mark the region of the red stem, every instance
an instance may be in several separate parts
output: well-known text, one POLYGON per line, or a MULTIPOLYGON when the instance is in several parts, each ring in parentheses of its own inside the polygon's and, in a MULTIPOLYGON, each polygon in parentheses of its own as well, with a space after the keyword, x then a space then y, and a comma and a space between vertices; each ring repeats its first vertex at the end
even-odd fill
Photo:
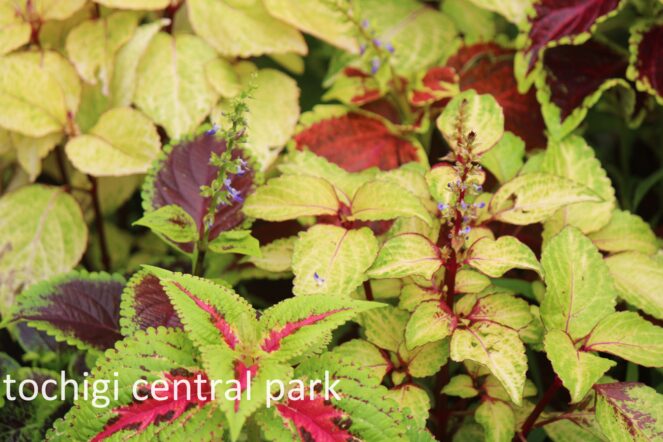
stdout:
POLYGON ((367 280, 363 282, 363 286, 365 293, 366 299, 370 301, 374 301, 374 298, 371 285, 370 280, 367 280))
POLYGON ((526 440, 528 434, 534 426, 538 418, 553 398, 562 385, 561 379, 556 375, 552 383, 541 398, 524 423, 520 432, 521 438, 526 440))
POLYGON ((111 271, 111 262, 106 239, 105 230, 98 193, 98 183, 95 177, 88 175, 88 179, 90 180, 92 187, 90 194, 92 198, 94 213, 95 211, 95 222, 100 244, 101 256, 103 266, 106 271, 111 271))

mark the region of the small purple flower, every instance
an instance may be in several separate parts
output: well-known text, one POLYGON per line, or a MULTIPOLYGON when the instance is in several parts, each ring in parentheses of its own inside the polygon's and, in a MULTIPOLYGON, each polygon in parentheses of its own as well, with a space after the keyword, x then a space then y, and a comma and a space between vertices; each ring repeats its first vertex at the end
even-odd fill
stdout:
POLYGON ((371 62, 371 72, 373 75, 377 73, 379 69, 381 64, 379 59, 377 58, 373 58, 371 62))
POLYGON ((359 49, 360 55, 363 55, 365 53, 366 49, 366 44, 362 44, 364 43, 360 44, 359 49))
POLYGON ((229 195, 233 201, 238 203, 242 203, 244 200, 239 191, 233 187, 232 187, 230 178, 226 178, 225 180, 224 178, 224 185, 229 195))
POLYGON ((372 40, 373 44, 377 47, 381 47, 382 46, 382 42, 378 39, 376 38, 372 40))
POLYGON ((470 226, 466 226, 459 232, 462 233, 464 235, 470 234, 471 228, 470 226))
POLYGON ((213 124, 212 128, 206 131, 205 134, 208 135, 214 135, 219 130, 219 126, 215 123, 216 124, 213 124))
POLYGON ((366 19, 365 19, 361 21, 361 27, 365 29, 369 27, 369 21, 366 19))
POLYGON ((461 204, 461 208, 464 210, 466 210, 468 208, 468 204, 463 200, 459 203, 461 204))
POLYGON ((245 173, 248 169, 248 164, 244 159, 240 158, 239 157, 236 173, 236 175, 241 176, 245 174, 245 173))
POLYGON ((444 203, 439 203, 437 207, 441 212, 447 210, 449 207, 449 205, 444 203))
POLYGON ((325 279, 320 276, 317 272, 314 272, 313 277, 316 282, 318 286, 322 286, 325 282, 325 279))
POLYGON ((388 42, 385 45, 385 49, 386 47, 387 51, 393 54, 395 52, 395 48, 393 46, 390 42, 388 42))
POLYGON ((475 203, 474 206, 480 209, 483 209, 485 206, 486 205, 485 202, 481 202, 479 203, 475 203))
POLYGON ((480 192, 482 192, 482 185, 478 184, 474 184, 473 186, 475 190, 475 191, 480 192))

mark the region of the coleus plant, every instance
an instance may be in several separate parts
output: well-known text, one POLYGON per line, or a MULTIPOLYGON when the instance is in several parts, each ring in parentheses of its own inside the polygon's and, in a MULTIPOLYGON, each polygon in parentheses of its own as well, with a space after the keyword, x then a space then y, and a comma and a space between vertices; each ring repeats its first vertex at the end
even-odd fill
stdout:
MULTIPOLYGON (((121 394, 99 409, 87 399, 9 401, 0 396, 0 435, 10 440, 369 440, 540 440, 657 440, 663 437, 660 395, 651 387, 660 382, 663 267, 659 241, 650 226, 633 211, 663 175, 655 171, 636 188, 606 154, 606 133, 614 133, 597 113, 615 114, 621 143, 657 139, 663 82, 660 66, 663 5, 659 0, 467 1, 420 2, 413 0, 264 0, 244 3, 230 0, 81 1, 0 3, 0 103, 0 166, 0 214, 0 311, 6 328, 22 350, 0 353, 0 372, 42 386, 64 370, 79 382, 117 378, 121 394), (321 99, 335 103, 319 104, 306 76, 331 54, 321 99), (340 399, 303 387, 327 375, 339 380, 340 399), (184 395, 202 380, 228 380, 194 398, 184 395), (130 390, 137 378, 145 381, 137 399, 130 390), (283 381, 267 391, 266 379, 283 381), (142 182, 142 204, 133 197, 142 182)), ((628 167, 628 149, 621 148, 620 167, 628 167)))

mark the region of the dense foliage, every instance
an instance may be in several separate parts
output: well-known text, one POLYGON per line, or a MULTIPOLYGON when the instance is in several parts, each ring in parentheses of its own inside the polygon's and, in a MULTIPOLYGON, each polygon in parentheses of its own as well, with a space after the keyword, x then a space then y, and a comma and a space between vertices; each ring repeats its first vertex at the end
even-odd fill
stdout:
POLYGON ((0 441, 76 440, 463 441, 663 441, 663 243, 658 236, 663 215, 663 1, 657 0, 143 0, 0 0, 0 376, 30 382, 32 400, 10 397, 18 384, 0 383, 0 441), (65 397, 48 400, 65 374, 81 388, 105 380, 115 381, 120 393, 106 398, 65 397), (341 381, 329 396, 328 377, 341 381))

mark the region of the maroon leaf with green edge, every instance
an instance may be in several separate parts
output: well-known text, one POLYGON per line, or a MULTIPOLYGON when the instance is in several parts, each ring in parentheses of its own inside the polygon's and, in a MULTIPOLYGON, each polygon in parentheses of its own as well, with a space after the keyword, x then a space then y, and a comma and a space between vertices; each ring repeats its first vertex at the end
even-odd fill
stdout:
MULTIPOLYGON (((150 170, 143 188, 143 208, 147 213, 168 205, 178 205, 190 215, 200 233, 204 232, 203 219, 208 211, 211 198, 201 196, 201 186, 210 185, 218 173, 218 168, 210 164, 210 158, 212 154, 220 155, 226 148, 225 142, 209 131, 207 131, 167 146, 150 170)), ((229 175, 231 187, 237 190, 240 198, 235 199, 228 205, 221 206, 217 211, 209 236, 209 240, 216 238, 221 232, 230 230, 241 225, 245 218, 241 210, 245 198, 254 188, 255 172, 249 165, 243 173, 229 175)), ((190 253, 193 249, 193 243, 177 243, 178 248, 190 253)), ((233 158, 241 157, 248 161, 247 155, 238 149, 231 154, 233 158)))
POLYGON ((433 67, 426 72, 421 81, 421 85, 412 90, 410 96, 410 102, 416 106, 422 106, 427 104, 431 104, 435 102, 449 97, 453 95, 455 91, 455 87, 459 81, 458 76, 456 71, 450 67, 433 67))
POLYGON ((290 420, 296 428, 301 440, 306 441, 345 442, 356 440, 346 429, 352 424, 352 419, 342 411, 337 409, 326 401, 322 396, 317 396, 312 399, 308 396, 303 399, 290 401, 290 400, 283 404, 277 404, 278 413, 285 419, 290 420))
POLYGON ((543 64, 545 73, 545 84, 551 102, 560 109, 561 117, 563 121, 578 108, 584 105, 584 101, 595 93, 610 79, 619 79, 625 77, 627 62, 623 56, 608 46, 592 40, 581 45, 575 46, 564 45, 552 48, 546 51, 543 64))
POLYGON ((491 94, 503 109, 505 118, 505 130, 510 131, 522 138, 528 148, 543 147, 547 142, 544 132, 545 126, 536 97, 535 90, 530 90, 525 95, 518 92, 516 80, 514 76, 513 59, 515 51, 505 48, 493 43, 483 43, 463 47, 447 61, 447 66, 455 69, 460 78, 460 90, 474 89, 480 94, 491 94))
POLYGON ((536 63, 542 49, 562 41, 566 42, 582 43, 578 40, 586 40, 594 25, 618 9, 623 0, 542 0, 533 4, 535 12, 529 23, 528 42, 526 49, 526 54, 531 56, 529 63, 530 70, 536 63))
POLYGON ((614 440, 625 441, 629 440, 646 441, 663 440, 663 395, 642 383, 632 382, 617 382, 606 384, 598 384, 593 387, 597 393, 596 412, 597 420, 603 433, 608 440, 614 440))
POLYGON ((378 100, 383 95, 379 88, 378 84, 374 77, 356 68, 350 67, 346 67, 343 72, 344 76, 350 79, 354 79, 358 84, 358 93, 351 98, 351 103, 359 106, 378 100))
POLYGON ((149 427, 156 424, 164 424, 175 420, 194 407, 201 408, 213 400, 210 381, 203 372, 189 373, 185 370, 171 372, 165 374, 166 389, 161 388, 157 391, 154 385, 146 386, 144 391, 139 394, 148 398, 112 410, 117 415, 107 423, 104 430, 91 439, 91 442, 100 442, 123 430, 133 430, 136 434, 140 434, 149 427))
POLYGON ((652 26, 648 23, 644 22, 636 24, 633 28, 630 40, 630 65, 628 74, 630 79, 635 81, 639 90, 645 91, 657 97, 659 104, 663 104, 663 65, 661 61, 663 57, 663 24, 659 24, 652 26))
POLYGON ((122 338, 119 324, 121 295, 126 281, 120 276, 103 273, 89 273, 82 271, 69 273, 34 285, 20 295, 12 315, 12 321, 26 321, 30 326, 47 333, 59 341, 84 349, 104 350, 111 347, 122 338))
POLYGON ((128 336, 139 330, 144 330, 151 327, 163 327, 182 328, 181 321, 167 295, 160 283, 159 279, 148 271, 140 271, 130 279, 122 295, 122 301, 120 309, 120 323, 123 335, 128 336))
POLYGON ((349 113, 343 116, 325 119, 315 123, 296 134, 294 138, 298 150, 309 149, 314 153, 351 172, 355 172, 372 167, 377 167, 383 170, 389 170, 397 168, 401 165, 409 162, 418 161, 419 155, 417 147, 407 140, 391 132, 387 126, 380 120, 355 113, 349 113))

